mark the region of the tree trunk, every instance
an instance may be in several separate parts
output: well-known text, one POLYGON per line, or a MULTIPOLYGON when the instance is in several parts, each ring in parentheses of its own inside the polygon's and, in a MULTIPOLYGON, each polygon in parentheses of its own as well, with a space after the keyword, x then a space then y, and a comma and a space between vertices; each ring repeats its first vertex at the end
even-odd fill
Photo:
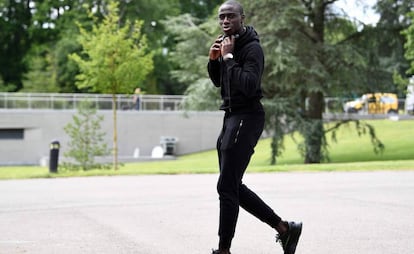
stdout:
MULTIPOLYGON (((309 121, 310 126, 305 130, 305 144, 306 146, 305 163, 320 163, 322 158, 322 148, 324 135, 323 122, 324 100, 324 95, 320 90, 315 92, 310 92, 308 95, 309 101, 309 105, 307 113, 307 118, 309 121)), ((317 35, 317 39, 316 44, 324 44, 325 14, 326 5, 324 0, 316 0, 313 11, 313 32, 317 35)), ((320 61, 324 61, 321 58, 320 61)))
POLYGON ((322 92, 314 92, 309 95, 309 106, 307 115, 309 123, 305 131, 305 142, 306 148, 305 163, 320 163, 322 158, 322 149, 324 134, 323 123, 323 119, 322 115, 324 107, 324 97, 322 92))
POLYGON ((118 170, 118 154, 117 135, 117 101, 116 96, 114 93, 112 99, 113 118, 113 168, 114 170, 118 170))

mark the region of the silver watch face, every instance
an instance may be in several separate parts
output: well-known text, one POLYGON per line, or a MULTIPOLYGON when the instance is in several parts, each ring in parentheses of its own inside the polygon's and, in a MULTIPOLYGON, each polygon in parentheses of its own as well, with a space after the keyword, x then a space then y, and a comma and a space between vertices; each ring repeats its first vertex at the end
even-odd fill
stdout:
POLYGON ((232 53, 228 53, 223 57, 227 59, 232 59, 234 57, 232 53))

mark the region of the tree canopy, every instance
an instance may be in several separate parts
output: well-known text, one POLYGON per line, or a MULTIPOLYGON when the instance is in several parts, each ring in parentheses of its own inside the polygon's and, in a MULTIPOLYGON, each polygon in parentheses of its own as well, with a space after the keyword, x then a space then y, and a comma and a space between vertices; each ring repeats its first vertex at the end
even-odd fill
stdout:
MULTIPOLYGON (((265 73, 263 79, 267 117, 267 128, 274 136, 273 145, 273 158, 281 153, 283 146, 283 138, 287 130, 299 130, 305 139, 299 146, 307 163, 316 163, 329 159, 326 136, 329 132, 335 137, 335 130, 349 121, 345 121, 333 128, 325 130, 322 117, 325 107, 325 97, 332 96, 348 97, 366 92, 384 90, 395 91, 396 87, 391 83, 394 66, 389 65, 401 59, 400 53, 391 47, 388 54, 380 54, 382 44, 375 41, 385 42, 385 36, 374 25, 365 25, 361 28, 351 20, 342 17, 336 13, 333 4, 337 1, 319 0, 314 1, 298 0, 259 0, 245 4, 246 20, 258 30, 265 53, 266 59, 265 73), (392 61, 387 61, 390 55, 398 56, 392 61)), ((206 83, 207 74, 199 72, 197 66, 187 66, 179 61, 186 55, 197 61, 190 62, 197 64, 200 59, 199 53, 206 63, 209 44, 203 43, 205 36, 210 35, 210 44, 220 32, 214 29, 218 26, 214 13, 207 22, 184 22, 192 19, 181 17, 180 31, 195 31, 190 37, 186 32, 176 34, 177 46, 171 55, 173 60, 177 61, 178 68, 172 73, 178 73, 181 80, 190 83, 188 90, 197 99, 189 101, 195 109, 214 106, 209 101, 215 101, 214 97, 206 97, 211 93, 206 83), (204 50, 196 49, 189 53, 190 45, 199 45, 204 50)), ((370 133, 375 152, 381 150, 384 146, 378 139, 372 127, 356 121, 356 129, 362 133, 370 133)))
MULTIPOLYGON (((80 52, 82 46, 75 40, 79 32, 76 22, 82 24, 85 29, 89 31, 92 27, 92 21, 87 14, 88 10, 94 12, 97 19, 101 21, 105 13, 105 7, 109 1, 81 0, 66 0, 40 1, 26 0, 22 1, 12 0, 0 0, 0 62, 0 91, 67 92, 89 92, 75 86, 75 76, 80 70, 67 59, 68 54, 80 52)), ((155 93, 182 94, 187 87, 171 77, 169 71, 175 67, 167 58, 167 53, 176 43, 165 31, 165 27, 160 21, 169 16, 175 16, 186 13, 202 19, 206 18, 221 1, 215 0, 160 0, 150 1, 142 0, 128 1, 118 1, 119 7, 120 22, 142 20, 143 33, 148 37, 148 45, 154 53, 154 70, 145 80, 148 92, 155 93)))
MULTIPOLYGON (((217 21, 217 7, 222 1, 195 0, 118 1, 117 17, 113 26, 109 28, 107 1, 83 0, 24 1, 10 0, 0 0, 0 91, 71 92, 132 93, 135 86, 139 86, 149 93, 187 94, 186 107, 194 109, 217 109, 219 96, 210 83, 205 68, 209 46, 220 33, 217 21), (100 71, 116 65, 120 68, 112 72, 100 71), (129 30, 130 24, 141 28, 139 33, 129 30), (150 61, 145 60, 148 52, 152 52, 150 61), (113 50, 114 44, 126 50, 113 50), (77 61, 69 61, 69 54, 77 61), (134 45, 126 37, 139 44, 134 45), (80 34, 83 40, 76 40, 80 34), (145 49, 140 51, 142 44, 145 49)), ((243 2, 248 22, 259 32, 266 59, 263 81, 267 114, 267 130, 273 134, 273 159, 283 150, 283 138, 288 130, 298 130, 303 136, 305 141, 299 145, 307 163, 316 163, 329 159, 327 148, 327 133, 335 134, 335 128, 324 130, 323 120, 326 97, 355 97, 368 92, 393 92, 403 95, 404 88, 394 84, 395 73, 406 79, 413 72, 411 35, 412 17, 406 14, 414 11, 414 2, 409 0, 378 0, 374 10, 381 16, 377 24, 363 24, 339 14, 333 5, 341 0, 259 0, 243 2)), ((357 129, 369 128, 375 149, 380 149, 382 145, 371 128, 357 122, 357 129)))
MULTIPOLYGON (((132 24, 127 20, 124 26, 120 26, 120 20, 118 4, 112 0, 108 5, 102 21, 93 25, 91 34, 81 26, 81 33, 79 40, 83 48, 81 54, 73 54, 69 57, 79 65, 80 73, 77 77, 78 81, 77 84, 79 88, 86 88, 92 91, 108 94, 112 94, 113 122, 114 123, 113 134, 113 140, 114 170, 118 169, 117 122, 117 105, 116 94, 126 93, 130 93, 137 87, 142 87, 142 82, 148 74, 152 71, 153 65, 152 59, 153 55, 148 49, 146 37, 141 33, 142 22, 137 20, 132 24)), ((89 15, 94 15, 91 11, 89 15)))
POLYGON ((406 40, 405 47, 406 51, 405 55, 406 59, 410 62, 410 68, 405 72, 409 75, 414 75, 414 11, 407 15, 408 18, 411 18, 412 21, 410 26, 401 33, 405 36, 406 40))

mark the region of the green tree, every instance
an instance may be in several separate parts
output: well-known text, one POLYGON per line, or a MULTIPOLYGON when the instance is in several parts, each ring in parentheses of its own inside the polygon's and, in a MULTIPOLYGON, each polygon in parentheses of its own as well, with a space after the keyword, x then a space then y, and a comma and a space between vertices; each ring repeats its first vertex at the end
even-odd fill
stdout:
MULTIPOLYGON (((41 0, 37 1, 27 0, 22 1, 10 0, 0 0, 0 53, 0 91, 18 91, 22 89, 26 91, 81 92, 89 92, 89 89, 77 89, 74 78, 79 72, 77 66, 67 59, 67 55, 75 53, 80 54, 80 45, 75 39, 79 32, 76 23, 80 23, 87 30, 91 29, 93 21, 88 16, 88 11, 94 13, 95 22, 101 22, 106 12, 107 1, 85 0, 41 0)), ((142 0, 128 1, 118 1, 119 7, 120 25, 123 26, 128 19, 133 23, 136 19, 143 20, 142 31, 148 38, 148 46, 154 55, 153 60, 155 68, 145 79, 145 92, 151 93, 182 94, 187 86, 170 77, 170 70, 175 69, 175 64, 169 61, 169 51, 175 47, 175 40, 165 32, 168 25, 163 25, 160 21, 168 16, 176 16, 182 13, 190 13, 203 21, 221 0, 199 0, 156 0, 152 1, 142 0)))
POLYGON ((215 16, 205 21, 192 16, 189 14, 184 14, 176 17, 172 17, 162 22, 167 26, 167 30, 173 37, 176 42, 175 49, 169 53, 169 60, 177 67, 169 74, 181 84, 187 84, 183 89, 187 96, 184 102, 184 108, 188 110, 216 110, 220 104, 220 98, 216 88, 212 86, 209 78, 206 72, 206 63, 208 59, 207 53, 213 38, 217 37, 220 33, 215 16))
MULTIPOLYGON (((81 49, 81 45, 77 42, 77 38, 79 31, 77 24, 82 24, 83 27, 90 29, 92 25, 92 19, 88 16, 87 12, 89 8, 86 1, 62 1, 39 1, 33 2, 33 21, 29 30, 32 38, 32 46, 25 58, 25 60, 28 65, 28 71, 23 82, 24 86, 23 91, 42 92, 64 92, 68 93, 73 92, 89 92, 85 89, 78 89, 75 85, 75 77, 79 72, 77 65, 68 59, 68 55, 74 53, 79 53, 81 49), (37 62, 43 63, 40 65, 33 64, 37 62), (43 78, 46 75, 47 79, 43 78)), ((94 15, 101 17, 102 15, 98 13, 94 15)))
MULTIPOLYGON (((276 156, 280 155, 283 150, 283 141, 286 131, 299 130, 306 140, 299 147, 303 154, 306 163, 315 163, 328 159, 326 134, 331 133, 335 137, 335 131, 340 125, 334 128, 325 130, 322 117, 325 96, 338 96, 344 91, 352 90, 361 84, 357 81, 365 74, 366 61, 364 57, 349 40, 358 33, 355 25, 348 21, 335 15, 329 6, 335 1, 311 1, 263 0, 245 3, 247 23, 255 26, 259 33, 266 57, 265 71, 262 83, 264 87, 265 97, 264 103, 267 111, 267 130, 274 135, 272 145, 272 163, 276 163, 276 156), (276 15, 278 19, 264 19, 264 17, 271 17, 276 15)), ((188 92, 199 100, 192 99, 187 102, 195 109, 203 106, 213 107, 212 103, 205 103, 205 101, 215 102, 216 97, 208 97, 210 93, 205 84, 208 78, 205 70, 208 48, 219 33, 217 22, 216 13, 206 21, 202 21, 186 16, 168 19, 169 24, 175 24, 168 30, 174 33, 177 44, 175 51, 171 53, 171 58, 176 61, 178 68, 172 74, 180 78, 182 82, 189 84, 188 92), (188 58, 193 60, 190 62, 181 61, 188 58)), ((359 133, 370 133, 376 150, 381 150, 382 144, 377 138, 373 129, 364 123, 356 122, 356 127, 359 133)))
POLYGON ((409 68, 409 64, 404 57, 404 47, 405 39, 401 32, 409 26, 410 22, 406 14, 414 9, 414 2, 409 0, 379 0, 375 6, 375 9, 380 16, 380 18, 376 26, 369 29, 365 29, 361 32, 359 37, 354 38, 358 48, 360 48, 362 53, 367 61, 368 70, 364 78, 363 82, 367 84, 367 89, 363 92, 375 92, 382 91, 393 92, 402 95, 405 88, 401 89, 393 83, 393 73, 399 74, 406 77, 405 71, 409 68))
POLYGON ((408 74, 414 75, 414 12, 412 12, 407 15, 411 20, 411 25, 401 33, 406 37, 406 42, 404 46, 405 48, 405 55, 406 59, 410 62, 410 67, 407 71, 407 75, 408 74))
POLYGON ((62 164, 63 168, 70 170, 87 170, 101 168, 109 168, 109 165, 102 163, 95 163, 95 157, 100 156, 106 156, 110 154, 107 144, 104 141, 105 133, 101 131, 100 127, 103 120, 103 116, 97 114, 97 110, 90 101, 82 101, 79 105, 77 114, 72 117, 73 122, 66 125, 64 129, 70 138, 68 145, 69 149, 64 155, 76 162, 68 161, 62 164))
MULTIPOLYGON (((305 163, 317 163, 329 159, 328 155, 326 135, 336 129, 324 130, 323 115, 325 107, 325 96, 339 95, 341 91, 351 91, 359 85, 359 81, 366 71, 366 62, 363 55, 350 42, 350 38, 352 38, 359 32, 351 27, 350 23, 336 15, 332 6, 335 0, 317 0, 313 1, 299 0, 290 1, 284 0, 274 0, 272 1, 258 1, 248 4, 247 8, 248 12, 247 16, 252 16, 251 21, 259 30, 266 56, 267 62, 263 79, 268 107, 270 104, 268 127, 274 133, 273 142, 273 156, 279 155, 283 139, 283 132, 287 130, 298 130, 304 138, 304 142, 299 147, 305 159, 305 163), (260 17, 272 15, 279 18, 269 21, 260 17)), ((374 131, 366 131, 371 135, 376 150, 381 149, 383 145, 377 138, 374 131)), ((371 127, 363 124, 358 124, 359 127, 371 129, 371 127)))
POLYGON ((119 6, 122 24, 127 20, 133 21, 137 19, 143 20, 142 30, 148 39, 148 46, 154 55, 153 59, 154 67, 153 71, 145 78, 145 92, 155 94, 159 93, 170 94, 178 94, 182 92, 178 83, 172 80, 169 74, 169 70, 173 68, 168 59, 166 53, 171 46, 172 48, 174 42, 169 39, 165 31, 165 27, 161 24, 161 20, 168 16, 175 16, 179 14, 180 10, 177 1, 179 0, 154 0, 150 1, 142 0, 137 0, 133 1, 121 1, 119 6))
POLYGON ((181 14, 189 14, 192 16, 203 20, 210 16, 212 11, 220 4, 224 1, 221 0, 178 0, 181 12, 181 14))
POLYGON ((0 91, 17 91, 22 88, 23 75, 27 69, 27 65, 24 61, 24 58, 31 45, 31 41, 28 28, 30 27, 32 20, 32 16, 30 6, 31 1, 27 0, 22 1, 4 0, 0 0, 0 78, 3 84, 0 88, 0 91))
POLYGON ((23 86, 19 91, 26 92, 59 92, 57 87, 55 84, 55 72, 53 68, 52 59, 49 48, 44 45, 35 46, 33 45, 30 51, 25 58, 30 70, 24 75, 23 86))
POLYGON ((81 34, 79 41, 83 48, 82 55, 74 54, 69 57, 74 60, 79 66, 81 73, 77 76, 78 80, 77 84, 79 88, 90 88, 97 92, 102 93, 112 94, 113 121, 114 125, 113 140, 113 166, 116 171, 118 168, 117 125, 117 99, 116 94, 123 93, 131 93, 135 87, 143 87, 142 82, 145 78, 153 69, 152 54, 148 49, 146 38, 141 32, 142 22, 138 21, 132 24, 127 21, 124 27, 119 26, 118 4, 112 0, 108 5, 107 14, 105 14, 103 22, 94 25, 91 33, 81 27, 81 34))

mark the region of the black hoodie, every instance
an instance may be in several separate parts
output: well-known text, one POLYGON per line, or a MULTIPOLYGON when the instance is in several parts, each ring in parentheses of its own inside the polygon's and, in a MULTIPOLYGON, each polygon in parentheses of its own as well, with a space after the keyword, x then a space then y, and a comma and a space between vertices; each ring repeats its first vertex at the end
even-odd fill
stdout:
POLYGON ((262 97, 261 81, 264 65, 264 56, 257 33, 253 27, 246 27, 246 31, 237 38, 235 42, 235 46, 233 54, 235 58, 224 61, 221 56, 218 60, 210 60, 208 64, 208 72, 211 80, 216 87, 221 87, 221 94, 223 101, 220 109, 229 112, 249 112, 264 111, 260 101, 262 97))

